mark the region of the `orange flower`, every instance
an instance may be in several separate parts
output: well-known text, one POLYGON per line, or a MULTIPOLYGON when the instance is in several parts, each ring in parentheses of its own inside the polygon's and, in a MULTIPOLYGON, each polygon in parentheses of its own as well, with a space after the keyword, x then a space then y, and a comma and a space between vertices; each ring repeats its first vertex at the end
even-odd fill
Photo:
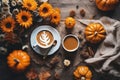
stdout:
POLYGON ((54 8, 54 10, 58 11, 60 14, 60 11, 61 13, 60 8, 54 8))
POLYGON ((38 4, 37 3, 35 0, 23 0, 23 7, 29 10, 33 10, 32 11, 36 9, 38 4))
POLYGON ((53 12, 51 16, 51 22, 57 25, 59 24, 60 20, 60 13, 58 11, 54 10, 53 11, 53 12))
POLYGON ((1 28, 3 31, 4 32, 12 32, 15 26, 15 20, 11 17, 10 16, 6 18, 1 21, 1 28))
POLYGON ((21 9, 20 13, 17 14, 16 17, 17 20, 20 25, 26 28, 30 27, 31 24, 32 26, 32 20, 33 22, 32 15, 29 11, 23 11, 25 10, 22 11, 21 9))
POLYGON ((52 13, 53 12, 51 4, 50 4, 46 2, 44 2, 44 3, 40 5, 39 10, 39 15, 44 18, 45 18, 49 17, 52 13))

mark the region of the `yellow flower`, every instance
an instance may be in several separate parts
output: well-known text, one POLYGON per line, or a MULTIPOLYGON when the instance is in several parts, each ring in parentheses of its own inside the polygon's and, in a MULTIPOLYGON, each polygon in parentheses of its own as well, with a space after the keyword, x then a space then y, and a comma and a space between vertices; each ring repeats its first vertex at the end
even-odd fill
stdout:
POLYGON ((59 24, 61 16, 60 18, 60 14, 59 11, 53 10, 53 12, 51 16, 51 22, 57 25, 59 24))
POLYGON ((44 18, 45 18, 49 17, 52 13, 53 12, 51 4, 50 4, 46 2, 44 2, 44 3, 40 5, 39 10, 39 15, 44 18))
POLYGON ((29 10, 33 10, 32 11, 36 9, 38 4, 37 3, 35 0, 23 0, 23 7, 29 10))
POLYGON ((17 14, 16 17, 17 20, 20 25, 26 28, 30 27, 31 24, 32 26, 32 20, 33 22, 32 15, 29 11, 27 11, 21 10, 20 13, 17 14))
POLYGON ((11 17, 10 16, 6 18, 1 21, 1 28, 3 31, 4 32, 12 32, 15 26, 15 20, 11 17))

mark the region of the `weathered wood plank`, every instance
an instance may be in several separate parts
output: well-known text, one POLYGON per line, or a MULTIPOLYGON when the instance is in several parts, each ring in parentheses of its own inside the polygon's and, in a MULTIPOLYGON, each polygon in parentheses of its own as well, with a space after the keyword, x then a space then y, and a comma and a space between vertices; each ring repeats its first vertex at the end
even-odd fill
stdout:
POLYGON ((65 17, 69 16, 69 12, 72 10, 74 10, 76 13, 76 18, 84 18, 89 19, 93 17, 94 15, 99 14, 96 12, 98 12, 96 7, 95 6, 95 2, 91 2, 88 0, 69 0, 71 1, 67 0, 49 0, 50 3, 55 7, 59 7, 61 10, 61 15, 62 19, 67 18, 65 17), (80 10, 83 9, 84 9, 86 13, 85 17, 81 17, 80 14, 80 10), (76 6, 79 6, 78 10, 77 8, 76 10, 76 6))

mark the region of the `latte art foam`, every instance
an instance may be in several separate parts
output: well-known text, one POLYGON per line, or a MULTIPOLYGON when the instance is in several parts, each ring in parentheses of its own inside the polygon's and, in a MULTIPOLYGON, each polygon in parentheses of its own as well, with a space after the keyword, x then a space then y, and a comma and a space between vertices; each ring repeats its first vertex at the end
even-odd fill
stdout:
POLYGON ((43 32, 40 37, 40 40, 43 45, 48 46, 50 42, 50 38, 49 37, 46 33, 46 31, 43 31, 43 32))
POLYGON ((51 45, 51 44, 53 41, 53 36, 51 32, 44 30, 42 31, 41 31, 37 34, 36 38, 39 45, 43 46, 47 46, 51 45))

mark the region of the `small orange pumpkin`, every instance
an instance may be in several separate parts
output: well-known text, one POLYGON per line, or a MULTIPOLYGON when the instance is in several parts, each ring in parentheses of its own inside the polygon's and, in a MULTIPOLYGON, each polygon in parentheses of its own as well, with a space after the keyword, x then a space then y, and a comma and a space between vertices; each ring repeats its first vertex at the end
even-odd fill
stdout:
POLYGON ((98 43, 105 39, 106 35, 106 32, 103 26, 99 23, 92 23, 88 25, 85 29, 85 32, 84 30, 86 40, 91 43, 98 43))
POLYGON ((65 20, 65 26, 68 28, 73 28, 74 27, 76 23, 75 19, 71 17, 67 17, 65 20))
POLYGON ((119 0, 96 0, 96 4, 99 9, 103 11, 106 11, 113 10, 119 2, 119 0))
POLYGON ((91 80, 92 76, 92 73, 90 69, 86 66, 78 66, 74 72, 73 73, 75 77, 76 80, 91 80))
POLYGON ((7 62, 9 67, 17 71, 24 71, 22 70, 26 69, 26 67, 28 67, 30 63, 30 58, 28 54, 24 51, 20 50, 14 50, 12 53, 11 52, 7 58, 7 62))

